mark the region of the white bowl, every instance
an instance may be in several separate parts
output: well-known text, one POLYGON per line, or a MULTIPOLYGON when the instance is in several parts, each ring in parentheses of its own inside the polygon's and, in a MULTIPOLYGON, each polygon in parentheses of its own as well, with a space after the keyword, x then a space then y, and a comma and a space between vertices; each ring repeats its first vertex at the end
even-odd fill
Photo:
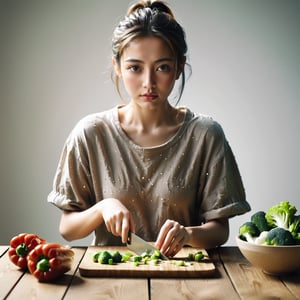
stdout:
POLYGON ((242 240, 238 237, 236 237, 236 241, 239 248, 241 252, 244 256, 252 265, 261 269, 267 274, 276 275, 294 272, 300 270, 300 245, 284 246, 276 246, 262 245, 250 243, 242 240))

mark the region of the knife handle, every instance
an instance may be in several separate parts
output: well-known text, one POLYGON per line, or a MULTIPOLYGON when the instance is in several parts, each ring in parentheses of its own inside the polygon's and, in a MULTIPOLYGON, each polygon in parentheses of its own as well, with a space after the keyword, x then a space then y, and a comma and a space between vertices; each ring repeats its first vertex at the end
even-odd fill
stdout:
POLYGON ((128 235, 127 240, 127 244, 129 244, 130 246, 131 242, 131 232, 129 232, 128 235))

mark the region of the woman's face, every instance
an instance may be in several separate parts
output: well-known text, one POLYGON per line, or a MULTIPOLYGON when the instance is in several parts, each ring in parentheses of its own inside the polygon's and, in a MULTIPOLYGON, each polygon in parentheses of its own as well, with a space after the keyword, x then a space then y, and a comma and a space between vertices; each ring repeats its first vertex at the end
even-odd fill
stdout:
POLYGON ((143 107, 150 107, 155 108, 165 103, 174 86, 176 79, 178 79, 180 72, 174 55, 165 42, 159 38, 155 37, 135 38, 125 49, 121 57, 119 66, 115 63, 114 63, 117 74, 123 81, 124 86, 132 101, 143 107))

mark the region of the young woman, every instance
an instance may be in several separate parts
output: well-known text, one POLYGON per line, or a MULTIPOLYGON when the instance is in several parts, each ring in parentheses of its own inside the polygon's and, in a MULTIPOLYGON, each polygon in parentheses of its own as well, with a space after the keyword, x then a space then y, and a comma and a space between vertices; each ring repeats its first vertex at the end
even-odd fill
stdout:
POLYGON ((62 209, 60 232, 66 240, 80 239, 95 231, 94 245, 118 245, 126 242, 129 231, 133 231, 146 240, 156 242, 156 246, 166 255, 173 256, 185 245, 206 248, 215 247, 226 242, 229 232, 228 218, 250 211, 250 207, 245 198, 245 193, 237 165, 230 147, 219 124, 210 118, 193 112, 187 108, 171 104, 168 99, 177 80, 181 82, 178 100, 181 96, 184 89, 187 46, 184 31, 175 18, 170 8, 163 1, 140 1, 130 7, 127 14, 114 31, 112 49, 116 83, 119 92, 119 85, 121 81, 130 98, 128 102, 106 111, 90 115, 82 119, 75 127, 66 141, 54 181, 53 189, 47 200, 62 209))

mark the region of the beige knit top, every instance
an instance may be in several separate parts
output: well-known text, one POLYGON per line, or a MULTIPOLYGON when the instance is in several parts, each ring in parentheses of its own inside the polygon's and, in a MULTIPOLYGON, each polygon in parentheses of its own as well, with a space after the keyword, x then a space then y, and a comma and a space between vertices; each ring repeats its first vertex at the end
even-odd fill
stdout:
MULTIPOLYGON (((168 219, 176 220, 184 226, 199 225, 209 220, 243 214, 251 209, 245 198, 245 193, 239 171, 233 154, 220 125, 211 118, 193 113, 187 108, 183 124, 173 137, 163 144, 155 147, 141 147, 133 142, 121 128, 118 118, 118 108, 114 107, 110 110, 90 115, 82 119, 75 127, 65 143, 55 176, 52 190, 47 200, 63 210, 76 211, 84 210, 105 198, 115 198, 120 200, 133 215, 137 234, 149 241, 155 241, 162 225, 168 219)), ((107 232, 104 223, 95 230, 94 245, 120 245, 120 239, 107 232)))

